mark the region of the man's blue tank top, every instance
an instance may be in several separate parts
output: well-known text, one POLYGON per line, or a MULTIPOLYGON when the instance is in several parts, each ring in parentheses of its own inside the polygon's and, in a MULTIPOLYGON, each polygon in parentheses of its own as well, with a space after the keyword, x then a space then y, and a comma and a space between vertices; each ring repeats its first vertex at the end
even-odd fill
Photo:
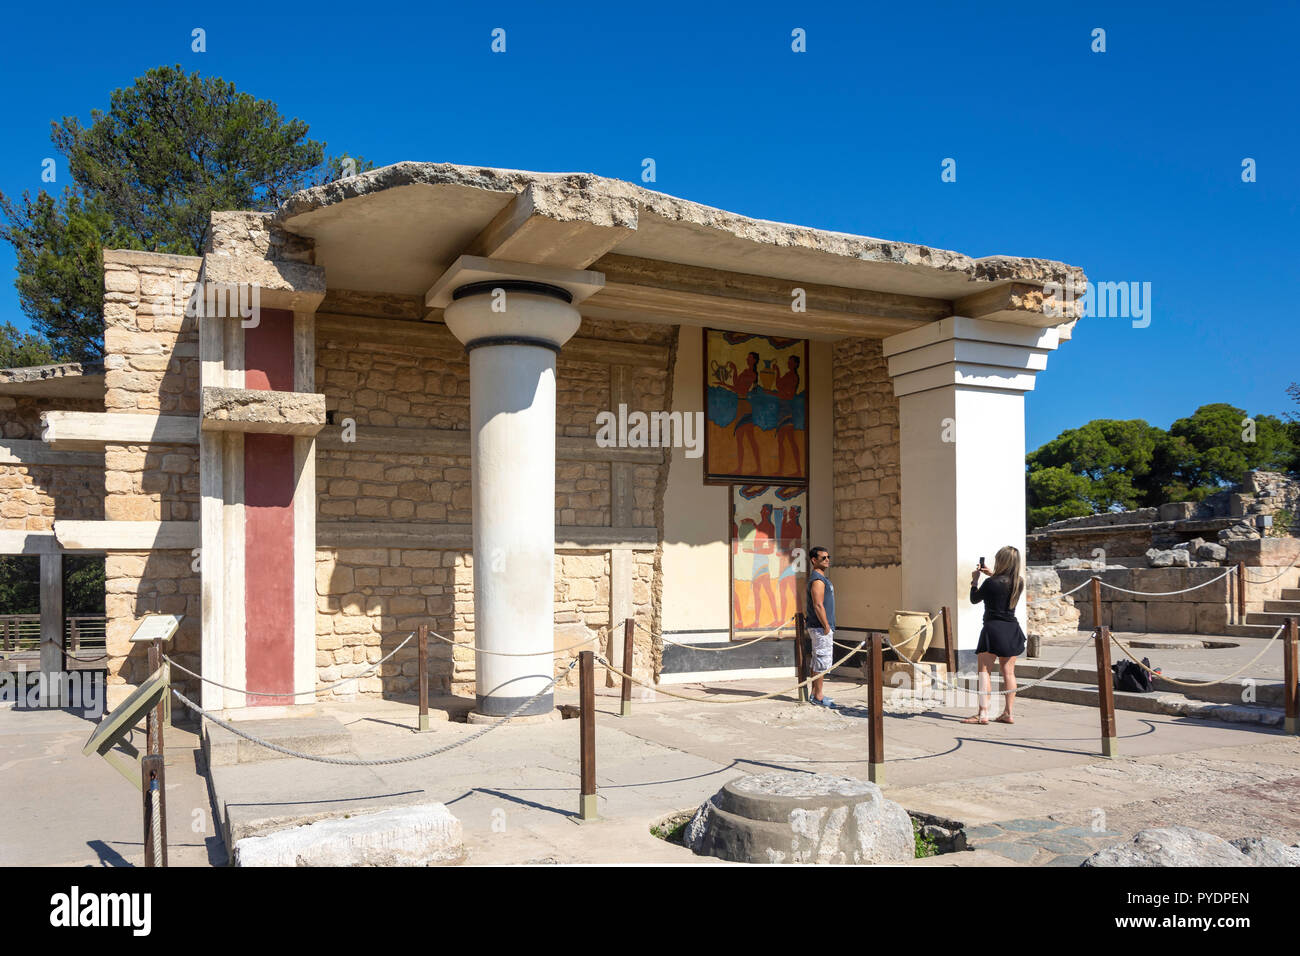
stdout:
POLYGON ((809 575, 807 586, 806 597, 806 626, 820 629, 821 623, 814 609, 814 602, 812 588, 814 581, 819 580, 824 582, 823 606, 827 620, 832 630, 836 628, 834 591, 833 586, 827 577, 819 571, 815 570, 809 575))

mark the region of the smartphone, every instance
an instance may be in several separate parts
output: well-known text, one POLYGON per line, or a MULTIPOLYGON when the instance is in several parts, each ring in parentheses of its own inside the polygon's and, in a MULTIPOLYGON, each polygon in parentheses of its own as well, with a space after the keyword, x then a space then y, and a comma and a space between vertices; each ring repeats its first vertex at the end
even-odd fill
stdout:
POLYGON ((983 568, 985 565, 985 556, 980 556, 978 568, 983 568))

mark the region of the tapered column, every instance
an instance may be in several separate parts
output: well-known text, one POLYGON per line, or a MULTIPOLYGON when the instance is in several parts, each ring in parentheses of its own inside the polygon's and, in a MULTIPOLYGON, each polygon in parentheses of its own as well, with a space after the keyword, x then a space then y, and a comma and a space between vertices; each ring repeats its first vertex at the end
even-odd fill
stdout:
POLYGON ((474 641, 483 651, 476 656, 477 710, 485 716, 506 716, 544 690, 520 715, 541 714, 554 710, 553 696, 547 686, 553 674, 555 504, 556 356, 581 323, 574 300, 598 287, 590 274, 463 258, 430 292, 431 305, 445 302, 444 322, 469 353, 471 388, 471 442, 475 616, 474 641))
MULTIPOLYGON (((902 609, 937 613, 942 606, 953 608, 960 667, 971 665, 982 624, 983 607, 969 601, 970 578, 981 556, 992 566, 997 549, 1010 543, 1025 553, 1025 476, 1024 397, 1062 337, 1062 331, 954 317, 884 339, 884 349, 899 405, 902 529, 902 609)), ((1016 611, 1024 627, 1024 596, 1016 611)))

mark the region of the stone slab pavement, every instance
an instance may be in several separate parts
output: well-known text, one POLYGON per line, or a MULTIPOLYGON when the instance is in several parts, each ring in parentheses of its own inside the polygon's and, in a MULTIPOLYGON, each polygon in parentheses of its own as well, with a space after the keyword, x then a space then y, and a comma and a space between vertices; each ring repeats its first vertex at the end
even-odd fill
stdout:
MULTIPOLYGON (((649 827, 672 813, 692 809, 734 776, 769 769, 840 773, 865 778, 867 761, 865 689, 851 681, 831 680, 826 692, 843 705, 835 711, 811 707, 787 697, 749 704, 724 705, 637 699, 629 718, 619 718, 617 698, 598 696, 597 767, 600 821, 578 823, 578 720, 502 727, 466 746, 426 760, 363 768, 334 766, 285 758, 213 769, 214 805, 237 833, 259 832, 321 816, 431 800, 445 803, 463 823, 469 863, 719 863, 651 837, 649 827)), ((960 821, 972 829, 975 852, 943 855, 917 865, 1074 864, 1083 851, 1123 840, 1143 826, 1183 822, 1229 838, 1264 833, 1294 844, 1300 839, 1300 739, 1254 726, 1119 712, 1119 759, 1098 757, 1098 716, 1093 708, 1023 698, 1016 703, 1017 724, 962 725, 969 706, 892 714, 887 704, 885 794, 905 807, 960 821)), ((0 795, 21 814, 0 813, 0 843, 9 862, 130 865, 140 859, 138 795, 110 767, 79 753, 90 726, 70 715, 0 712, 0 740, 5 741, 0 795)), ((445 720, 427 734, 414 734, 415 709, 407 704, 358 702, 320 707, 347 725, 356 753, 370 757, 409 755, 466 737, 482 728, 445 720)), ((197 764, 169 732, 169 800, 174 808, 168 825, 187 863, 224 863, 209 835, 188 834, 186 814, 207 805, 199 772, 172 770, 172 760, 197 764)), ((737 699, 780 688, 784 682, 755 680, 671 689, 737 699)), ((556 702, 576 704, 576 692, 562 688, 556 702)))

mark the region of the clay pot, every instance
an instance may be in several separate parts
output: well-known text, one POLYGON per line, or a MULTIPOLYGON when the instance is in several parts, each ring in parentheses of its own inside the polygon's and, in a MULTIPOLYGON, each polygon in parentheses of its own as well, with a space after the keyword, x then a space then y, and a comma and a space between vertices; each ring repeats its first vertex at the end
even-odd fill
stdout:
POLYGON ((898 611, 894 614, 889 631, 890 644, 903 658, 914 663, 920 661, 930 645, 933 638, 934 629, 930 621, 930 616, 923 612, 898 611))

